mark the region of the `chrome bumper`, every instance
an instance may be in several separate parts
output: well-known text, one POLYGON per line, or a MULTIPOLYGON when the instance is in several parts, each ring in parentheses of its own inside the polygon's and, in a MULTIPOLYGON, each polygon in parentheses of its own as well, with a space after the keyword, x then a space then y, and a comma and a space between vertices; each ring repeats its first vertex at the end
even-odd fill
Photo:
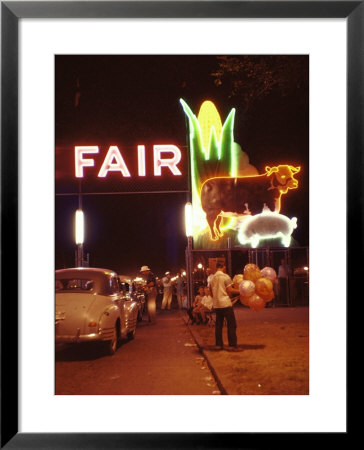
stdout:
POLYGON ((90 342, 103 341, 112 339, 114 328, 106 329, 98 331, 100 332, 95 332, 87 334, 80 334, 79 328, 75 335, 57 335, 57 329, 55 336, 55 344, 68 343, 77 343, 90 342))
POLYGON ((57 344, 62 343, 74 343, 91 342, 103 340, 102 334, 98 333, 90 333, 92 334, 82 335, 73 335, 75 336, 67 335, 63 335, 55 336, 55 341, 57 344))

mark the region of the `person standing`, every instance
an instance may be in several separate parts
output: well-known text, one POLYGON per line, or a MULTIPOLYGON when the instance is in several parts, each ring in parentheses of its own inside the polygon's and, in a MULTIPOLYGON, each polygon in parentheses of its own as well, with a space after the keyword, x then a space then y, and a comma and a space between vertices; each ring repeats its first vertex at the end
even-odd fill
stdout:
POLYGON ((210 286, 211 280, 213 276, 213 275, 210 268, 206 268, 207 285, 209 288, 210 286))
POLYGON ((223 349, 223 344, 222 331, 224 320, 226 318, 228 340, 229 346, 234 349, 237 347, 236 322, 235 316, 230 295, 235 294, 240 294, 240 290, 233 287, 233 283, 229 275, 226 274, 226 265, 222 262, 218 262, 216 266, 217 270, 210 282, 210 287, 212 292, 213 304, 216 313, 215 332, 215 337, 216 349, 221 350, 223 349))
POLYGON ((147 295, 147 305, 148 321, 155 324, 156 318, 156 308, 157 286, 156 279, 154 275, 148 266, 142 266, 140 271, 142 275, 146 280, 145 291, 147 295))
POLYGON ((171 308, 173 285, 171 278, 170 272, 165 272, 165 276, 162 280, 163 286, 163 297, 161 307, 162 311, 163 310, 167 307, 168 310, 172 309, 171 308))
POLYGON ((282 304, 288 304, 288 267, 286 263, 285 259, 282 259, 280 265, 278 269, 278 288, 279 302, 282 304))
POLYGON ((176 284, 176 290, 178 305, 179 309, 183 309, 186 296, 185 279, 184 274, 183 276, 183 271, 181 270, 178 275, 177 281, 176 284))

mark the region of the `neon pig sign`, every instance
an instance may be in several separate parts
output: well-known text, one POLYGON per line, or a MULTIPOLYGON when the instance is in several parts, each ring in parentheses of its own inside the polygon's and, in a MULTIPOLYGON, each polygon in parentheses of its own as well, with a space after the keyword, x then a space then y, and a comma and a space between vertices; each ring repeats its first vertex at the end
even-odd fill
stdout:
MULTIPOLYGON (((181 160, 181 151, 176 145, 153 145, 153 174, 157 177, 161 176, 163 167, 167 168, 175 176, 181 176, 182 174, 178 166, 181 160)), ((106 178, 110 172, 119 172, 121 176, 126 178, 133 177, 125 161, 119 148, 115 145, 111 145, 108 150, 96 177, 101 178, 106 178)), ((74 146, 75 178, 85 178, 85 168, 96 166, 94 158, 86 156, 95 154, 99 154, 99 146, 74 146)), ((142 177, 146 177, 146 166, 145 145, 137 145, 137 157, 138 165, 137 176, 142 177)))

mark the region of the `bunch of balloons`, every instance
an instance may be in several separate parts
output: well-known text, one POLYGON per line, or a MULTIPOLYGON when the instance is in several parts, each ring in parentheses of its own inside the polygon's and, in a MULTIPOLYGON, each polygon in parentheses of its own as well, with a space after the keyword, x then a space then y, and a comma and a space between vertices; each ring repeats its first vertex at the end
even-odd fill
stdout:
POLYGON ((267 302, 271 301, 274 298, 273 285, 277 277, 275 270, 270 267, 264 267, 261 271, 257 265, 249 263, 244 267, 243 274, 239 274, 234 277, 233 282, 239 284, 240 300, 243 305, 248 306, 255 311, 259 311, 265 308, 267 302))

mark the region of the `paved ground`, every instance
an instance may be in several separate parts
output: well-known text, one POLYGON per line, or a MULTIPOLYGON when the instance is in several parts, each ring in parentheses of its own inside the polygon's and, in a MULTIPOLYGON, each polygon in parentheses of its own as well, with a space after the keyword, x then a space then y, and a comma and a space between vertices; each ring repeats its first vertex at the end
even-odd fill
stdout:
POLYGON ((114 356, 104 356, 99 350, 91 346, 79 346, 72 348, 68 348, 56 353, 55 386, 56 394, 74 395, 121 395, 125 394, 138 395, 162 395, 166 394, 177 395, 219 395, 220 391, 209 369, 205 359, 199 350, 188 328, 177 311, 169 312, 158 313, 156 325, 150 325, 145 319, 139 323, 134 340, 123 343, 114 356))
MULTIPOLYGON (((188 325, 194 338, 217 380, 223 394, 234 395, 309 395, 309 307, 286 307, 266 308, 261 311, 255 312, 238 304, 234 308, 237 324, 238 352, 232 352, 228 349, 220 351, 215 351, 210 348, 215 344, 214 327, 203 325, 188 325)), ((227 347, 226 325, 223 330, 224 343, 227 347)))
MULTIPOLYGON (((158 312, 156 325, 150 325, 145 319, 138 324, 137 332, 134 341, 124 342, 114 356, 105 356, 96 349, 82 346, 61 351, 56 353, 56 375, 55 386, 56 394, 137 395, 214 395, 218 394, 237 395, 305 395, 309 394, 308 307, 293 307, 267 308, 257 313, 237 304, 234 308, 237 321, 238 351, 233 353, 228 350, 217 351, 212 349, 214 345, 214 327, 205 325, 186 325, 187 316, 184 311, 158 312)), ((226 328, 224 325, 223 334, 226 345, 226 328)))

